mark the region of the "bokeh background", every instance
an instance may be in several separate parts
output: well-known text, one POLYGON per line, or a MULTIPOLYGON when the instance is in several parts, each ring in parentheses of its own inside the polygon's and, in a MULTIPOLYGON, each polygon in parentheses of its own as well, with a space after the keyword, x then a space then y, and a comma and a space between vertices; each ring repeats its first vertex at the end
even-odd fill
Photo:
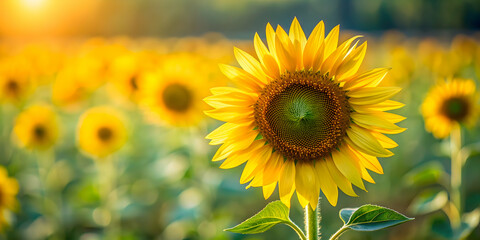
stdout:
MULTIPOLYGON (((390 207, 417 219, 392 229, 369 233, 346 232, 341 239, 450 239, 444 213, 437 209, 423 214, 413 211, 412 202, 425 189, 448 189, 450 162, 450 141, 436 139, 424 129, 424 122, 419 109, 428 89, 441 79, 452 76, 473 79, 479 86, 480 66, 480 0, 372 0, 368 1, 286 0, 239 1, 223 0, 90 0, 76 1, 54 0, 0 0, 0 77, 19 80, 16 84, 23 90, 8 96, 8 81, 3 81, 0 91, 0 163, 19 184, 18 204, 7 212, 1 239, 295 239, 297 235, 286 226, 277 226, 265 233, 251 236, 230 233, 222 230, 237 224, 260 210, 270 201, 278 198, 275 192, 270 199, 264 201, 261 189, 247 189, 238 183, 242 168, 219 170, 220 163, 210 161, 217 148, 208 144, 204 136, 221 124, 202 115, 202 106, 194 117, 197 121, 181 124, 185 117, 160 111, 149 103, 137 83, 129 82, 134 71, 153 83, 169 64, 180 65, 195 82, 201 78, 204 84, 198 90, 198 95, 208 94, 208 87, 229 85, 216 66, 220 63, 236 65, 233 55, 233 45, 253 53, 253 38, 255 31, 264 37, 266 22, 287 28, 296 15, 307 35, 320 20, 325 20, 327 31, 339 23, 341 28, 340 39, 360 33, 369 42, 364 68, 393 67, 383 84, 401 86, 404 90, 394 98, 407 106, 394 112, 408 118, 399 125, 409 130, 392 137, 400 146, 393 150, 395 156, 381 160, 385 174, 372 175, 377 184, 367 184, 368 193, 356 188, 359 197, 351 198, 341 193, 338 205, 334 208, 322 199, 322 229, 324 236, 330 236, 342 224, 337 214, 343 207, 356 207, 368 203, 390 207), (93 157, 79 147, 77 128, 83 114, 92 107, 106 105, 121 113, 126 124, 127 139, 123 147, 106 158, 93 157), (48 104, 57 116, 60 134, 54 144, 46 149, 33 149, 25 146, 13 131, 18 115, 36 103, 48 104)), ((471 212, 480 205, 480 145, 480 130, 478 124, 472 128, 463 128, 464 144, 470 146, 471 154, 464 167, 462 188, 465 212, 471 212)), ((303 211, 294 198, 290 218, 302 224, 303 211)), ((473 225, 467 235, 467 239, 480 239, 480 229, 473 225)))

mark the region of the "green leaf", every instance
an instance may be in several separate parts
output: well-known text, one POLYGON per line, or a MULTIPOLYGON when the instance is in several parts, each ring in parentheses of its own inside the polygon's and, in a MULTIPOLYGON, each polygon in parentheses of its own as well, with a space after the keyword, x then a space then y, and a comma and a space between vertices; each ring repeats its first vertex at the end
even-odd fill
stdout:
POLYGON ((262 210, 252 217, 246 220, 240 224, 232 228, 226 229, 224 230, 236 233, 248 234, 252 234, 261 233, 266 231, 272 227, 280 223, 285 223, 287 224, 291 222, 289 218, 289 211, 288 207, 284 205, 281 201, 275 201, 270 203, 262 210))
POLYGON ((404 180, 409 185, 420 186, 424 186, 432 184, 441 182, 447 176, 443 166, 439 162, 435 161, 429 162, 416 167, 406 174, 404 180))
POLYGON ((416 214, 424 214, 433 212, 440 209, 448 203, 448 193, 443 190, 440 191, 436 189, 427 189, 419 194, 412 202, 409 208, 409 212, 416 214))
POLYGON ((413 220, 413 218, 409 218, 393 210, 379 206, 367 204, 355 209, 349 208, 340 210, 340 217, 345 223, 345 227, 358 231, 374 231, 389 227, 413 220))

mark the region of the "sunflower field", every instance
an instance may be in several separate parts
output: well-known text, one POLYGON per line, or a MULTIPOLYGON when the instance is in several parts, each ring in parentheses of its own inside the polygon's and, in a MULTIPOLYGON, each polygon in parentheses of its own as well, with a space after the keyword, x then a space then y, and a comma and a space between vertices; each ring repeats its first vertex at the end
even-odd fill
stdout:
POLYGON ((480 237, 480 2, 468 0, 318 1, 140 0, 136 1, 98 0, 71 1, 49 0, 0 0, 0 239, 25 240, 101 239, 130 240, 142 239, 175 240, 345 239, 472 240, 480 237))

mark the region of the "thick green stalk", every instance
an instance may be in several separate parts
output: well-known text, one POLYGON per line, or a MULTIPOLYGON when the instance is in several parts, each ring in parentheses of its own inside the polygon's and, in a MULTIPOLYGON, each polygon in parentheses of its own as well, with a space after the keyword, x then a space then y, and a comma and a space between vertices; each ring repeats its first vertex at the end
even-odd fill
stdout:
POLYGON ((318 240, 319 238, 319 223, 321 218, 320 217, 320 197, 319 199, 316 210, 313 210, 309 203, 305 208, 305 220, 306 236, 308 240, 318 240))
POLYGON ((458 211, 458 219, 450 219, 452 223, 452 227, 457 228, 460 226, 460 220, 462 209, 461 195, 462 175, 462 157, 460 153, 461 147, 461 129, 459 124, 452 129, 450 140, 451 144, 451 189, 450 191, 451 201, 453 205, 456 209, 450 209, 453 211, 458 211))

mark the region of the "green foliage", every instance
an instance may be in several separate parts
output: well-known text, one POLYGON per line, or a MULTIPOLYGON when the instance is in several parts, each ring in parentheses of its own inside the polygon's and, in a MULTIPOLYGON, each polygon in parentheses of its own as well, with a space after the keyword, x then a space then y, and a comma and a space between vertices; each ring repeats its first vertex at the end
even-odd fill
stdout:
POLYGON ((414 199, 412 203, 409 207, 409 211, 414 214, 425 214, 433 212, 440 209, 448 203, 448 193, 443 190, 431 189, 427 189, 422 192, 414 199))
POLYGON ((443 167, 440 162, 436 161, 431 161, 416 167, 406 174, 405 180, 408 185, 420 186, 424 186, 436 183, 443 182, 447 175, 443 167))
POLYGON ((275 201, 270 203, 263 209, 255 215, 236 226, 225 230, 236 233, 249 234, 253 234, 265 232, 274 226, 281 223, 288 224, 292 222, 289 218, 289 209, 280 201, 275 201))
POLYGON ((349 228, 356 231, 374 231, 397 225, 403 223, 413 220, 414 219, 405 216, 393 210, 379 206, 367 204, 362 206, 358 208, 348 208, 340 210, 340 218, 343 220, 344 224, 343 228, 349 228))
POLYGON ((448 219, 444 218, 445 217, 434 218, 431 223, 431 228, 432 232, 441 237, 445 239, 463 239, 470 235, 472 232, 478 225, 480 221, 480 208, 478 208, 473 211, 465 214, 463 214, 459 228, 454 229, 448 219))

